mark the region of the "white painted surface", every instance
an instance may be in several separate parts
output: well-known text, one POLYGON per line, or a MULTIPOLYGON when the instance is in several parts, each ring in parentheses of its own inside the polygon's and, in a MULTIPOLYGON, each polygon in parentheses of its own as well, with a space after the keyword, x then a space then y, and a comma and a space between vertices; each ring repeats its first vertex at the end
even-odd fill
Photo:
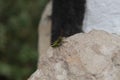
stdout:
POLYGON ((120 35, 120 0, 87 0, 86 9, 85 17, 84 19, 83 26, 83 30, 84 32, 88 32, 92 30, 92 29, 103 30, 111 33, 115 33, 120 35))

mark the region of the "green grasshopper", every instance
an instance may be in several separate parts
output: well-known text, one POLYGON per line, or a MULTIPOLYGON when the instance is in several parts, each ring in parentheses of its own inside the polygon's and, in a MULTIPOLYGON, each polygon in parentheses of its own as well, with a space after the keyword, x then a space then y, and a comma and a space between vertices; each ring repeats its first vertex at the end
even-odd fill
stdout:
POLYGON ((61 46, 63 42, 63 37, 60 36, 51 46, 54 48, 61 46))

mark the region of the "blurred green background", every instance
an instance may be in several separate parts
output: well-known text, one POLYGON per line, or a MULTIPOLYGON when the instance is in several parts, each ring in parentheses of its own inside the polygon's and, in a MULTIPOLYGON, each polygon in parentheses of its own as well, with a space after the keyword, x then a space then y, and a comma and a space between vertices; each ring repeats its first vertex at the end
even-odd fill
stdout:
POLYGON ((39 23, 42 12, 48 0, 0 0, 0 80, 27 80, 27 79, 35 70, 37 66, 37 62, 38 54, 37 50, 38 36, 38 23, 39 23))

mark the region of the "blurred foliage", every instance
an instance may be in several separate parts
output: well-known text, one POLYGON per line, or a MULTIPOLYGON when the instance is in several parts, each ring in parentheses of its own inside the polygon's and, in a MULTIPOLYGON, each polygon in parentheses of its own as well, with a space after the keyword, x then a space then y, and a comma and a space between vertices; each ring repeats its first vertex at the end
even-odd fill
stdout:
POLYGON ((37 44, 38 30, 38 25, 40 18, 42 12, 48 0, 0 0, 0 80, 27 80, 31 73, 35 71, 37 62, 37 55, 38 57, 37 50, 37 44))

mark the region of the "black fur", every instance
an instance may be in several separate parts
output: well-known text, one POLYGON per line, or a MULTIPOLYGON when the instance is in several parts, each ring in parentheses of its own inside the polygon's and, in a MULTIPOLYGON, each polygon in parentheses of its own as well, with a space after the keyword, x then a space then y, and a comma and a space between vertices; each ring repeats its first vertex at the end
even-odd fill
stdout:
POLYGON ((51 41, 52 43, 58 39, 58 37, 63 36, 63 37, 67 37, 73 35, 73 34, 81 32, 83 30, 79 27, 83 24, 82 23, 84 17, 85 7, 86 0, 53 0, 52 16, 52 36, 51 40, 52 39, 51 41))

